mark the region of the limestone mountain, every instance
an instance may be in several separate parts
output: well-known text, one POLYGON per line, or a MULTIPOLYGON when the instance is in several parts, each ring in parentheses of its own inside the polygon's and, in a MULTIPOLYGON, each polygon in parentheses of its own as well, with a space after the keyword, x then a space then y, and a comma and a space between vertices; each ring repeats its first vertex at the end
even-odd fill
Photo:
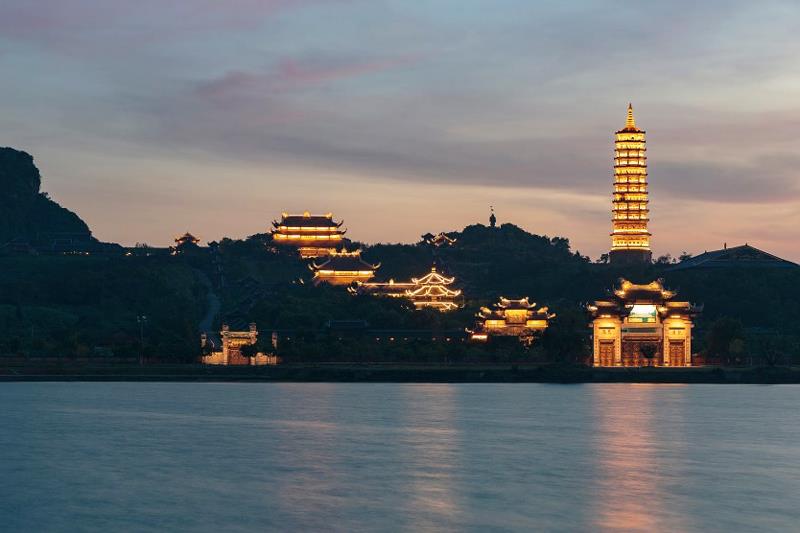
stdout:
POLYGON ((3 191, 0 195, 0 244, 16 239, 33 240, 44 238, 48 235, 67 234, 91 236, 91 232, 87 224, 76 214, 50 199, 47 194, 41 191, 41 175, 30 154, 7 147, 0 147, 0 187, 3 191))

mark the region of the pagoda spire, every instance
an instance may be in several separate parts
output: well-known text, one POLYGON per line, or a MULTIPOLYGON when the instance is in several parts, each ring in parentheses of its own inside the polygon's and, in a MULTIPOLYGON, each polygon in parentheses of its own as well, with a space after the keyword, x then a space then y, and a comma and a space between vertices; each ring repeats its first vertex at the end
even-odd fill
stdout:
POLYGON ((627 114, 625 128, 627 130, 637 130, 634 117, 632 105, 630 102, 627 109, 627 114))

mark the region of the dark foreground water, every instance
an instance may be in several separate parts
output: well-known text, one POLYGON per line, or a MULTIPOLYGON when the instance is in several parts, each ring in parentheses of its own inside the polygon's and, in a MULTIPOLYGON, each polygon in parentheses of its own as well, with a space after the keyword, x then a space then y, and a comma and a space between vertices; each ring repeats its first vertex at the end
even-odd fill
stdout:
POLYGON ((509 385, 78 383, 0 383, 0 531, 90 531, 423 530, 486 530, 797 531, 800 527, 800 386, 590 384, 569 386, 534 384, 509 385))

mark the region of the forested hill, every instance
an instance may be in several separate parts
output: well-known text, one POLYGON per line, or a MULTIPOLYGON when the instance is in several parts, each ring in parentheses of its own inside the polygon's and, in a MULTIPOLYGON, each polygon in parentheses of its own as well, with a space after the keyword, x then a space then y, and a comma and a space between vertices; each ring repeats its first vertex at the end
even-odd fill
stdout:
POLYGON ((41 177, 31 155, 25 152, 6 147, 0 147, 0 186, 2 190, 0 197, 0 244, 19 238, 30 240, 35 239, 43 234, 90 234, 90 228, 79 216, 50 199, 47 194, 40 191, 41 177))
POLYGON ((380 280, 392 278, 399 280, 422 275, 433 265, 442 270, 457 277, 459 282, 473 298, 491 298, 499 294, 510 297, 540 294, 545 286, 553 286, 553 280, 547 278, 553 273, 565 280, 584 271, 589 263, 588 258, 572 251, 568 239, 560 237, 551 238, 530 233, 510 222, 494 228, 478 224, 468 226, 459 232, 452 232, 447 235, 457 241, 453 244, 437 247, 421 243, 413 245, 381 244, 363 247, 366 259, 382 262, 377 274, 380 280))

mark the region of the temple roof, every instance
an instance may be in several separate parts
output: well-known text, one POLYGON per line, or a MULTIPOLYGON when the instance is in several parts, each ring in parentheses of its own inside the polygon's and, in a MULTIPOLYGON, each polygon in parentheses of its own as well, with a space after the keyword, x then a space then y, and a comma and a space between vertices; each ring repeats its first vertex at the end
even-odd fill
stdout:
POLYGON ((280 222, 274 220, 272 224, 276 227, 282 226, 293 227, 340 227, 344 221, 336 223, 332 219, 332 213, 321 215, 312 215, 307 211, 300 215, 293 215, 286 213, 282 213, 282 218, 280 222))
POLYGON ((621 278, 619 288, 612 290, 610 298, 598 300, 587 306, 588 310, 595 316, 606 314, 621 316, 627 316, 635 305, 654 305, 662 317, 678 314, 696 314, 702 310, 702 306, 697 306, 685 301, 672 301, 677 293, 664 288, 662 279, 645 284, 636 284, 621 278))
POLYGON ((199 239, 187 231, 186 233, 181 236, 176 237, 173 242, 180 243, 198 243, 199 239))
POLYGON ((627 113, 625 127, 617 132, 618 133, 628 132, 635 133, 644 133, 642 129, 641 131, 636 125, 632 105, 633 104, 629 103, 627 113))
POLYGON ((407 290, 405 294, 409 297, 455 297, 460 295, 462 291, 460 290, 452 290, 440 285, 424 285, 412 290, 407 290))
POLYGON ((443 232, 441 232, 434 236, 433 234, 427 233, 421 236, 421 238, 424 243, 438 247, 443 246, 449 246, 454 244, 458 240, 449 236, 443 232))
POLYGON ((625 279, 621 279, 619 288, 613 291, 615 296, 622 300, 629 301, 664 301, 672 299, 677 294, 673 291, 669 291, 663 287, 663 280, 659 279, 646 284, 635 284, 625 279))
POLYGON ((435 285, 433 284, 450 285, 455 281, 455 277, 451 277, 449 278, 444 276, 438 272, 435 266, 433 266, 428 274, 420 278, 412 278, 412 283, 416 285, 435 285))
POLYGON ((375 270, 380 267, 380 263, 372 265, 361 258, 361 249, 350 251, 345 250, 339 251, 334 251, 325 257, 323 262, 318 264, 315 260, 310 266, 313 271, 321 270, 346 271, 350 272, 359 271, 375 270))
POLYGON ((694 268, 798 268, 797 264, 765 252, 749 245, 744 245, 707 252, 685 260, 670 268, 669 270, 680 270, 694 268))
POLYGON ((520 299, 509 299, 501 296, 497 305, 497 307, 507 310, 523 309, 525 310, 532 309, 536 306, 536 302, 529 302, 528 296, 520 299))

